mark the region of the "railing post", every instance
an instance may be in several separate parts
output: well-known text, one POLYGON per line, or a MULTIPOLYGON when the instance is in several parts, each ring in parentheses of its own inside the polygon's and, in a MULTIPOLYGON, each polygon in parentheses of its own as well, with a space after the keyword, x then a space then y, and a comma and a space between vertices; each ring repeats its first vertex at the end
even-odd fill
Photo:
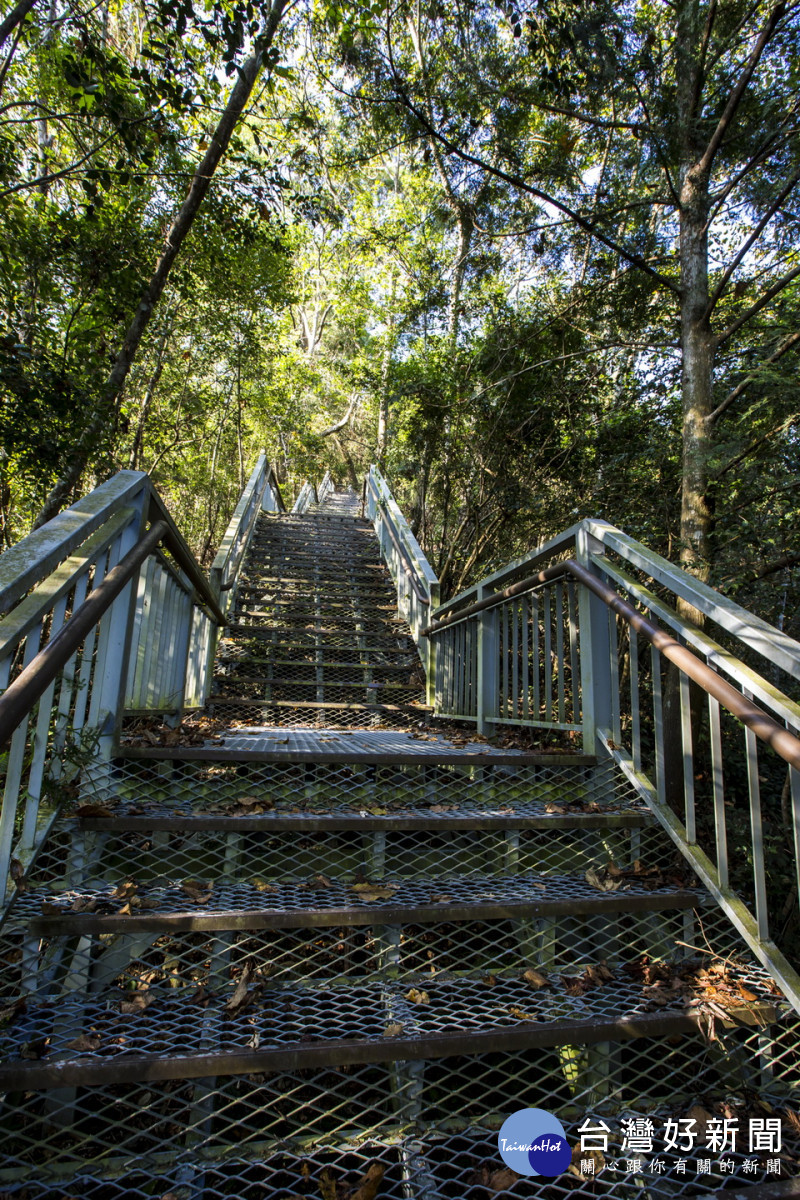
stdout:
MULTIPOLYGON (((100 731, 99 755, 100 761, 109 761, 113 755, 122 722, 123 702, 130 664, 130 654, 138 587, 138 573, 124 588, 101 619, 90 708, 89 723, 100 731)), ((135 514, 120 536, 116 560, 120 561, 136 544, 143 535, 150 496, 150 486, 148 482, 133 502, 135 514)))
MULTIPOLYGON (((493 730, 493 718, 497 716, 500 673, 499 668, 498 619, 499 608, 492 608, 478 614, 477 623, 477 732, 483 736, 490 736, 493 730)), ((476 600, 481 601, 492 594, 490 589, 478 584, 476 600)))
MULTIPOLYGON (((434 637, 420 638, 420 644, 424 643, 426 647, 424 665, 426 672, 426 703, 435 709, 437 650, 437 639, 434 637)), ((440 602, 440 586, 438 582, 429 584, 430 602, 424 623, 426 625, 430 623, 432 613, 438 606, 440 602)))
MULTIPOLYGON (((612 708, 610 665, 610 643, 608 610, 604 602, 584 586, 579 588, 578 602, 579 610, 580 680, 584 752, 591 755, 597 752, 597 731, 601 729, 611 730, 612 708)), ((582 523, 576 532, 576 558, 579 564, 592 572, 591 554, 603 552, 603 548, 582 523)))

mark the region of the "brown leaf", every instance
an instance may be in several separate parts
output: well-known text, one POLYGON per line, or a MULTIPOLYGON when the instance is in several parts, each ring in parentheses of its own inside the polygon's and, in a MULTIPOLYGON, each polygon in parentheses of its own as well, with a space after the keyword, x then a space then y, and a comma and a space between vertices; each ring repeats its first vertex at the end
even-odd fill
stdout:
POLYGON ((324 1167, 320 1173, 319 1180, 319 1188, 323 1200, 338 1200, 338 1193, 336 1176, 331 1167, 324 1167))
POLYGON ((529 968, 524 973, 522 978, 526 982, 535 990, 551 986, 546 976, 534 968, 529 968))
POLYGON ((357 893, 358 899, 368 902, 372 902, 390 898, 398 888, 392 885, 388 885, 380 886, 367 883, 356 883, 351 886, 351 890, 357 893))
POLYGON ((586 970, 586 975, 591 983, 595 986, 602 986, 613 979, 613 974, 604 962, 594 965, 589 965, 586 970))
POLYGON ((307 882, 305 886, 311 890, 322 890, 330 888, 332 885, 331 880, 322 874, 316 874, 312 879, 307 882))
POLYGON ((403 1024, 399 1023, 390 1023, 385 1028, 383 1032, 383 1037, 398 1037, 402 1035, 404 1028, 403 1024))
POLYGON ((535 1014, 526 1013, 517 1006, 511 1006, 508 1010, 509 1015, 513 1016, 516 1020, 524 1022, 538 1022, 539 1017, 535 1014))
POLYGON ((4 1025, 14 1020, 18 1015, 26 1010, 27 1004, 25 997, 20 997, 15 1003, 0 1010, 0 1025, 4 1025))
POLYGON ((97 897, 77 897, 72 903, 70 911, 74 913, 91 913, 97 908, 97 897))
POLYGON ((585 874, 586 881, 593 887, 601 891, 616 891, 621 885, 621 880, 611 878, 603 871, 599 871, 594 868, 589 868, 585 874))
POLYGON ((485 1185, 490 1191, 497 1192, 507 1191, 513 1187, 513 1186, 520 1177, 513 1169, 505 1167, 491 1173, 485 1181, 485 1185))
POLYGON ((81 1052, 92 1051, 98 1049, 102 1041, 101 1035, 97 1033, 92 1033, 87 1035, 80 1035, 67 1044, 66 1048, 77 1050, 81 1052))
POLYGON ((259 797, 251 796, 243 796, 236 799, 237 804, 243 807, 250 807, 254 805, 264 803, 259 797))
POLYGON ((429 899, 429 903, 448 903, 452 901, 452 897, 448 894, 432 894, 429 899))
POLYGON ((81 817, 93 817, 108 818, 114 815, 110 809, 102 805, 90 804, 85 804, 75 809, 74 815, 81 817))
POLYGON ((142 898, 139 902, 139 908, 146 910, 152 910, 160 908, 162 902, 157 898, 151 897, 149 898, 142 898))
POLYGON ((481 977, 480 981, 482 985, 488 988, 494 988, 497 984, 497 977, 491 974, 490 975, 481 977))
POLYGON ((758 996, 753 992, 748 989, 739 981, 736 982, 741 998, 747 1002, 754 1002, 758 1000, 758 996))
POLYGON ((188 1003, 206 1007, 210 1001, 210 997, 206 992, 205 985, 201 983, 197 989, 188 1000, 188 1003))
POLYGON ((232 1015, 248 1005, 253 998, 248 991, 252 970, 250 966, 246 965, 243 970, 238 982, 233 993, 226 1003, 225 1008, 227 1013, 232 1015))
POLYGON ((156 997, 147 990, 141 990, 136 992, 130 993, 132 999, 120 1002, 120 1013, 126 1015, 133 1015, 143 1013, 148 1006, 153 1003, 156 997))
POLYGON ((58 905, 47 901, 42 901, 41 906, 42 914, 45 916, 58 916, 62 915, 64 910, 58 905))
POLYGON ((427 991, 411 988, 409 992, 405 994, 405 999, 412 1003, 420 1005, 427 1005, 431 1002, 427 991))
POLYGON ((792 1132, 792 1136, 797 1139, 800 1139, 800 1116, 799 1114, 785 1107, 783 1114, 792 1132))
POLYGON ((259 892, 276 892, 280 889, 276 885, 272 884, 260 877, 253 877, 250 882, 259 892))
POLYGON ((190 898, 194 903, 201 904, 207 904, 211 898, 213 891, 213 881, 208 881, 204 882, 199 880, 192 879, 188 879, 181 882, 180 887, 184 894, 190 898))
POLYGON ((133 879, 128 879, 117 886, 112 893, 112 899, 118 899, 127 900, 136 895, 138 891, 138 885, 133 879))
POLYGON ((349 1200, 375 1200, 384 1176, 384 1166, 378 1163, 372 1163, 363 1177, 357 1189, 352 1194, 349 1200))

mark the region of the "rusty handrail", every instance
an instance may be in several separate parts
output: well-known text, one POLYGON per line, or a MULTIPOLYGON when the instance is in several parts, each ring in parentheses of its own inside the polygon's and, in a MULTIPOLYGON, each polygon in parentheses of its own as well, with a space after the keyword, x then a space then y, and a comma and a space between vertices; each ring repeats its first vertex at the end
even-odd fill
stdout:
POLYGON ((789 765, 800 770, 800 740, 752 702, 688 649, 641 614, 615 591, 573 558, 558 563, 499 592, 432 624, 421 631, 422 636, 434 636, 450 626, 568 573, 587 587, 667 658, 775 751, 789 765))
MULTIPOLYGON (((383 524, 395 549, 402 559, 401 565, 405 575, 409 580, 413 591, 419 601, 427 605, 431 605, 431 596, 420 588, 408 551, 398 540, 390 523, 387 519, 383 524)), ((367 484, 372 490, 375 501, 381 508, 385 508, 385 502, 372 481, 368 479, 367 484)))
POLYGON ((170 530, 166 520, 156 522, 92 591, 51 640, 18 675, 0 697, 0 747, 4 744, 77 649, 84 639, 146 559, 170 530))

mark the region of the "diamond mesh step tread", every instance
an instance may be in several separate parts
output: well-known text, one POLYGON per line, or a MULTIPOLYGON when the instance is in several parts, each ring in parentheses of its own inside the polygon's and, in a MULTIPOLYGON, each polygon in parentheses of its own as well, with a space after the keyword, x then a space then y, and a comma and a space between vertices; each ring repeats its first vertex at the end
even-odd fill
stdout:
MULTIPOLYGON (((654 989, 621 970, 579 992, 581 976, 553 976, 546 987, 534 988, 522 978, 489 976, 453 979, 421 977, 417 987, 396 983, 270 987, 264 981, 244 979, 243 998, 235 1005, 233 990, 167 989, 137 993, 143 1004, 137 1011, 129 993, 120 990, 100 995, 67 995, 54 1004, 29 1003, 0 1034, 0 1090, 129 1081, 314 1068, 367 1062, 414 1061, 457 1054, 520 1051, 563 1044, 586 1044, 695 1031, 711 1011, 704 1001, 705 980, 692 975, 705 969, 678 964, 690 982, 664 1001, 654 998, 654 989), (44 1058, 31 1060, 31 1045, 47 1049, 44 1058)), ((779 1007, 767 971, 745 966, 730 971, 730 993, 714 1005, 716 1018, 735 1026, 761 1026, 779 1019, 779 1007), (740 984, 753 999, 746 1002, 734 989, 740 984)))
POLYGON ((389 713, 420 718, 433 713, 432 707, 419 703, 400 704, 325 702, 306 700, 266 700, 235 694, 216 694, 209 699, 209 707, 230 706, 238 706, 250 708, 283 709, 291 710, 302 709, 343 711, 357 713, 389 713))
POLYGON ((294 758, 298 754, 320 754, 331 759, 343 757, 376 761, 388 755, 401 761, 417 762, 421 759, 434 759, 440 763, 458 762, 489 766, 510 765, 537 765, 547 768, 595 766, 597 760, 592 756, 580 754, 533 752, 509 748, 498 748, 484 741, 472 740, 465 733, 464 741, 457 744, 445 736, 426 730, 423 735, 407 730, 360 730, 347 733, 335 728, 312 730, 255 725, 248 727, 220 731, 219 739, 200 747, 120 746, 121 757, 206 758, 231 754, 246 757, 294 758))
MULTIPOLYGON (((261 626, 253 626, 232 621, 227 627, 227 637, 276 644, 282 647, 317 648, 318 639, 322 636, 329 647, 344 644, 351 649, 353 640, 351 636, 346 637, 342 630, 326 630, 309 630, 305 635, 295 627, 276 625, 266 629, 261 626)), ((393 654, 402 653, 412 656, 418 661, 417 651, 410 634, 367 630, 357 636, 367 644, 356 647, 374 653, 386 653, 389 649, 393 654)))
MULTIPOLYGON (((598 1174, 527 1177, 509 1176, 497 1149, 497 1130, 475 1122, 457 1131, 436 1129, 421 1133, 342 1138, 309 1148, 292 1143, 272 1146, 250 1145, 259 1116, 256 1108, 246 1126, 246 1144, 221 1153, 217 1145, 185 1150, 177 1164, 169 1164, 155 1152, 148 1155, 146 1166, 135 1152, 60 1174, 38 1160, 30 1161, 15 1178, 7 1171, 0 1175, 9 1197, 23 1195, 25 1200, 65 1200, 65 1188, 83 1200, 148 1200, 163 1196, 209 1200, 312 1200, 320 1200, 324 1171, 344 1195, 357 1189, 369 1170, 383 1172, 376 1200, 501 1200, 561 1200, 565 1195, 580 1200, 601 1197, 660 1200, 780 1200, 798 1193, 795 1177, 765 1182, 764 1155, 754 1157, 739 1150, 729 1155, 731 1166, 724 1174, 715 1160, 705 1169, 699 1164, 709 1153, 698 1147, 687 1153, 674 1148, 659 1154, 664 1170, 651 1171, 647 1155, 632 1160, 618 1152, 624 1138, 618 1115, 604 1117, 615 1156, 594 1162, 598 1174), (748 1164, 755 1164, 757 1173, 749 1173, 748 1164)), ((657 1136, 666 1118, 661 1110, 639 1107, 626 1110, 625 1119, 654 1120, 657 1136)), ((579 1120, 561 1118, 570 1146, 580 1145, 579 1120)), ((713 1112, 722 1112, 724 1101, 712 1101, 713 1112)))
POLYGON ((528 920, 549 916, 695 909, 709 902, 705 890, 663 885, 652 887, 631 882, 613 891, 599 891, 579 875, 523 876, 456 879, 402 879, 364 885, 366 890, 321 876, 293 883, 272 883, 260 879, 251 883, 217 880, 207 896, 195 886, 188 892, 179 882, 139 888, 133 908, 124 896, 114 897, 114 885, 77 887, 57 893, 32 888, 16 898, 15 917, 29 920, 33 935, 127 932, 169 930, 293 928, 467 921, 514 916, 528 920))
POLYGON ((203 812, 200 805, 188 812, 185 802, 178 801, 173 805, 142 802, 120 805, 111 816, 85 816, 77 818, 80 828, 102 831, 120 831, 173 830, 191 833, 201 830, 218 831, 312 832, 327 831, 379 832, 383 831, 510 830, 607 830, 656 828, 656 819, 649 813, 636 809, 598 813, 548 813, 540 802, 538 815, 498 814, 497 810, 476 809, 458 814, 427 809, 391 811, 377 816, 367 810, 300 813, 289 801, 284 805, 276 804, 272 812, 255 815, 240 812, 235 815, 203 812))

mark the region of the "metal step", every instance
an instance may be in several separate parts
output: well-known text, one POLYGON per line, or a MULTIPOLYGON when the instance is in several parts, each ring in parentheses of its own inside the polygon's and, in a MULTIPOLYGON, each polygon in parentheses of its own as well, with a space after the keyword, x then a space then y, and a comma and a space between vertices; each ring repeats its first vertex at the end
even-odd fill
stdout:
MULTIPOLYGON (((419 987, 396 983, 270 988, 269 981, 244 976, 241 1001, 235 1004, 236 985, 195 999, 172 988, 154 995, 138 1014, 131 1014, 127 995, 68 996, 55 1007, 32 1003, 3 1031, 0 1091, 10 1091, 272 1072, 307 1071, 372 1063, 406 1062, 491 1053, 523 1053, 567 1044, 574 1047, 644 1038, 702 1035, 711 1010, 703 1003, 706 965, 667 964, 676 981, 687 980, 678 996, 665 1006, 654 1002, 653 989, 622 969, 605 971, 606 981, 591 963, 599 983, 578 994, 576 981, 587 979, 586 969, 575 976, 556 976, 534 989, 522 976, 419 980, 419 987), (47 1039, 47 1057, 37 1061, 25 1056, 30 1043, 47 1039)), ((731 990, 717 1019, 721 1030, 762 1028, 779 1020, 780 1009, 766 971, 743 967, 728 971, 731 990), (754 998, 748 1002, 735 992, 737 985, 754 998)))
POLYGON ((448 879, 444 888, 438 879, 370 882, 361 892, 358 884, 349 885, 320 876, 301 883, 237 882, 221 881, 201 903, 179 883, 139 888, 139 907, 132 908, 125 897, 114 896, 114 886, 75 886, 65 893, 48 894, 31 888, 18 898, 16 916, 27 918, 32 935, 40 936, 173 931, 286 929, 467 922, 512 918, 534 920, 541 917, 602 915, 696 909, 708 902, 707 894, 699 889, 659 886, 652 888, 631 882, 625 890, 600 892, 580 876, 530 876, 448 879), (83 911, 73 911, 78 903, 83 911))

